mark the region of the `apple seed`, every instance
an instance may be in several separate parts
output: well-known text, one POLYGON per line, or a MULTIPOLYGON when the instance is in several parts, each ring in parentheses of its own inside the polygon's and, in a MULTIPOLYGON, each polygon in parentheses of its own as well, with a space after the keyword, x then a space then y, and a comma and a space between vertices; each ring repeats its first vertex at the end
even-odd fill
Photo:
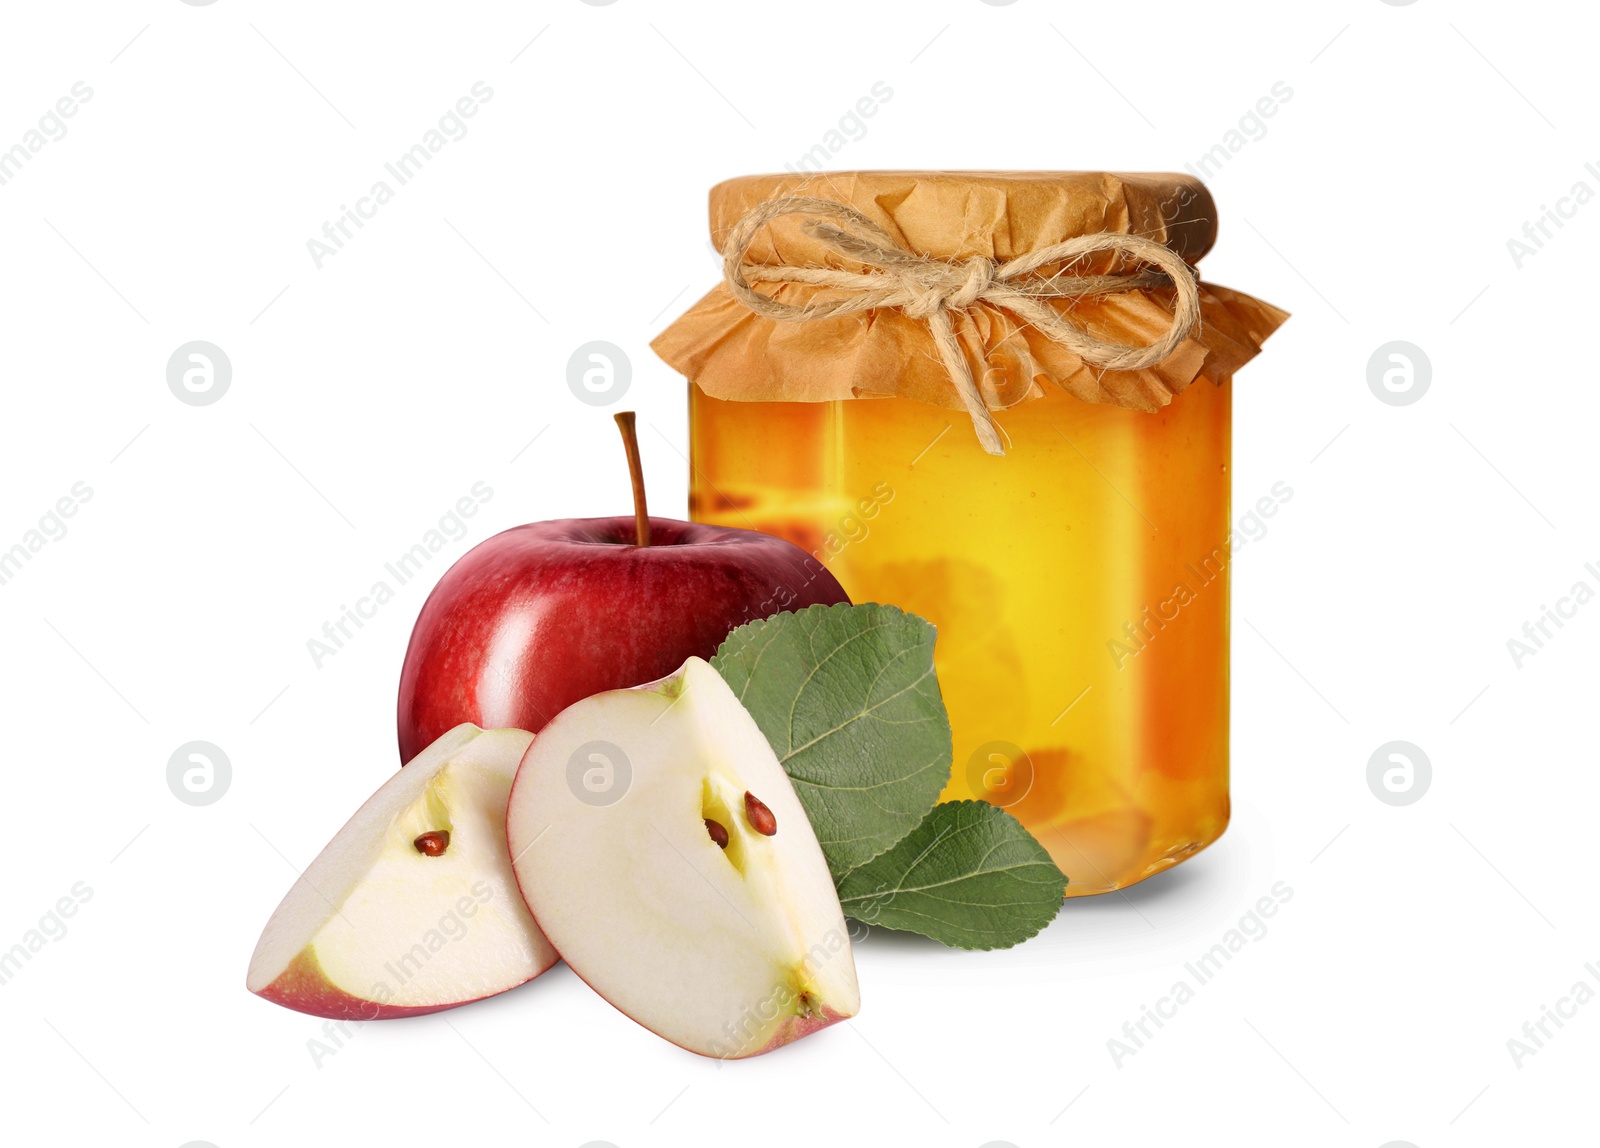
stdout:
POLYGON ((445 853, 449 845, 450 835, 448 830, 425 832, 414 839, 413 843, 418 852, 430 857, 438 857, 445 853))
POLYGON ((721 823, 709 818, 705 818, 704 823, 710 838, 722 849, 727 849, 729 842, 729 835, 727 830, 721 823))
POLYGON ((765 836, 774 836, 777 830, 775 817, 768 806, 747 790, 744 795, 744 801, 747 817, 754 829, 765 836))

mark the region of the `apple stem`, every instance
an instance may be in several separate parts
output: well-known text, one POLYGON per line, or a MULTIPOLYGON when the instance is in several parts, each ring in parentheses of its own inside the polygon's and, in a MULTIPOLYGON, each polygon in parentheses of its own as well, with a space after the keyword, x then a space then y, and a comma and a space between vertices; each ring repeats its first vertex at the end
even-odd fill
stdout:
POLYGON ((646 500, 646 494, 636 428, 636 417, 634 411, 624 411, 614 416, 623 438, 632 486, 636 532, 636 542, 639 547, 648 547, 651 543, 651 529, 646 500))

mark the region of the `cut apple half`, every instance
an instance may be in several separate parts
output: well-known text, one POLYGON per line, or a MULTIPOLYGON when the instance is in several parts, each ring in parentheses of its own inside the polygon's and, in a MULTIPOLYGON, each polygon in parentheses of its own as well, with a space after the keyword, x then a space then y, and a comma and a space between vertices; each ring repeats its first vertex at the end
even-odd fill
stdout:
POLYGON ((759 728, 717 672, 706 661, 691 657, 675 675, 641 687, 596 694, 567 708, 538 734, 519 768, 508 808, 508 837, 517 881, 539 925, 574 971, 610 1003, 645 1027, 694 1053, 730 1059, 763 1053, 857 1013, 860 998, 847 929, 824 856, 790 781, 759 728))
POLYGON ((362 1020, 421 1015, 501 993, 538 976, 559 958, 530 915, 515 885, 505 838, 505 813, 511 782, 532 735, 511 729, 485 731, 465 723, 444 734, 374 793, 305 870, 269 920, 251 959, 247 980, 249 990, 288 1008, 318 1016, 362 1020))

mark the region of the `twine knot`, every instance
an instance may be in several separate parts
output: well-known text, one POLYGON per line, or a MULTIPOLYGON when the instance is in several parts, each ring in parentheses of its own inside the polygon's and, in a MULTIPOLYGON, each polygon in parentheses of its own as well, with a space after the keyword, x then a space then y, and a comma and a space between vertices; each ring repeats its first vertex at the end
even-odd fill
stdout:
POLYGON ((1000 436, 956 336, 952 315, 970 319, 970 309, 981 302, 1009 311, 1092 366, 1115 370, 1140 370, 1165 360, 1200 322, 1198 274, 1173 250, 1142 236, 1110 232, 1075 237, 1000 264, 979 255, 958 262, 921 255, 905 249, 871 219, 844 204, 808 197, 791 197, 765 201, 748 212, 733 229, 724 248, 724 277, 733 296, 755 314, 782 321, 808 321, 849 315, 889 306, 927 324, 941 359, 986 451, 1004 454, 1000 436), (1175 309, 1168 329, 1148 346, 1101 340, 1042 301, 1119 293, 1146 287, 1174 287, 1175 309), (760 227, 786 214, 807 216, 802 230, 836 252, 866 266, 866 271, 745 264, 745 257, 760 227), (1140 270, 1106 275, 1070 275, 1065 269, 1088 255, 1112 251, 1148 266, 1140 270), (754 289, 757 283, 802 283, 832 290, 801 305, 786 303, 754 289), (1060 263, 1062 268, 1046 278, 1033 274, 1042 266, 1060 263))
POLYGON ((993 282, 994 263, 979 255, 960 263, 930 260, 927 267, 914 272, 900 272, 914 296, 902 308, 905 314, 916 319, 925 319, 940 309, 966 310, 987 293, 993 282))

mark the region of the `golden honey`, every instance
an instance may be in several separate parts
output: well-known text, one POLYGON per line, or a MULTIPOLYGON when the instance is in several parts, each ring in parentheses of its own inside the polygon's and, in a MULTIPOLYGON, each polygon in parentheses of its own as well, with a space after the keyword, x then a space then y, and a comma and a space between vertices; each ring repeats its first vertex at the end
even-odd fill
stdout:
POLYGON ((815 402, 722 401, 691 387, 691 515, 698 521, 755 529, 788 538, 824 562, 856 602, 889 602, 937 625, 936 665, 953 730, 955 763, 945 799, 980 798, 1009 809, 1043 842, 1070 880, 1068 896, 1119 889, 1169 867, 1217 839, 1228 823, 1228 665, 1231 385, 1200 378, 1157 414, 1076 399, 1051 386, 1044 397, 994 413, 1008 444, 1003 458, 984 453, 965 414, 901 397, 815 402))

